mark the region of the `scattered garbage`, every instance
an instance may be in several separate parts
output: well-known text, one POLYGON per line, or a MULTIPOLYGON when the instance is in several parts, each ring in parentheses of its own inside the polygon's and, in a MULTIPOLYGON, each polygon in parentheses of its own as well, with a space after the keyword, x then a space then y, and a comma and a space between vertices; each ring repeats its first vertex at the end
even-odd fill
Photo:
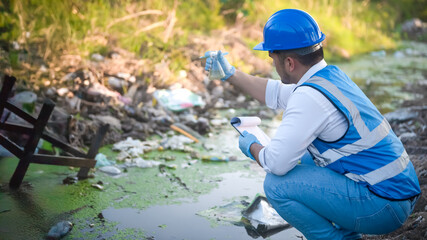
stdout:
POLYGON ((109 77, 108 79, 108 83, 111 88, 118 90, 123 90, 123 89, 128 87, 129 85, 127 81, 114 77, 109 77))
POLYGON ((230 223, 237 226, 245 226, 241 221, 242 217, 242 211, 246 209, 250 202, 248 202, 249 198, 250 197, 244 196, 238 199, 231 202, 227 204, 220 206, 216 206, 209 209, 197 212, 197 215, 202 216, 208 219, 215 221, 216 224, 221 224, 226 225, 230 223))
POLYGON ((97 183, 93 184, 91 184, 92 187, 100 190, 104 190, 104 188, 101 184, 97 183))
POLYGON ((264 238, 272 235, 289 227, 291 225, 285 221, 270 204, 265 196, 257 195, 250 205, 242 212, 243 217, 245 218, 250 225, 245 224, 247 230, 249 229, 248 233, 252 236, 255 234, 264 238))
POLYGON ((418 112, 414 111, 410 108, 403 108, 396 110, 396 111, 384 114, 384 116, 390 123, 395 122, 403 122, 408 120, 413 119, 418 117, 418 112))
POLYGON ((373 57, 385 57, 386 55, 386 51, 382 50, 378 51, 374 51, 373 53, 372 51, 370 55, 373 57))
POLYGON ((115 176, 120 174, 123 172, 120 169, 114 166, 104 166, 99 168, 99 171, 106 173, 112 176, 115 176))
POLYGON ((405 143, 406 141, 416 139, 417 135, 416 133, 412 132, 405 132, 407 133, 403 133, 399 135, 399 139, 401 139, 401 141, 405 143))
POLYGON ((199 142, 199 140, 194 136, 194 132, 192 135, 191 131, 189 131, 188 127, 187 127, 184 125, 178 125, 175 124, 171 125, 171 129, 172 129, 180 133, 189 138, 195 142, 199 142))
POLYGON ((129 137, 125 140, 121 141, 114 144, 112 149, 115 150, 122 151, 124 150, 132 154, 132 153, 137 154, 132 156, 135 156, 155 149, 158 147, 158 143, 154 141, 142 141, 129 137))
POLYGON ((427 23, 418 18, 414 18, 404 22, 402 25, 402 32, 403 32, 411 39, 419 40, 422 36, 426 34, 427 30, 427 23))
POLYGON ((184 145, 195 142, 191 139, 185 136, 181 135, 175 135, 171 137, 163 139, 161 143, 160 143, 163 148, 165 149, 181 151, 185 152, 189 152, 193 151, 193 149, 187 146, 184 145))
POLYGON ((199 212, 196 214, 211 219, 212 219, 221 224, 231 223, 238 226, 244 226, 248 234, 254 238, 261 236, 264 238, 268 237, 290 227, 290 224, 283 220, 280 216, 272 207, 264 195, 257 194, 254 200, 250 203, 248 202, 249 198, 245 196, 228 204, 221 206, 217 206, 210 209, 199 212))
POLYGON ((63 184, 69 185, 74 184, 78 182, 78 177, 76 176, 68 176, 64 179, 63 180, 63 184))
POLYGON ((97 168, 101 167, 114 165, 114 163, 109 160, 108 160, 107 156, 101 153, 98 153, 95 157, 96 162, 97 160, 95 167, 97 168))
POLYGON ((393 54, 394 58, 396 58, 400 59, 405 57, 405 54, 401 51, 397 51, 393 54))
POLYGON ((235 156, 229 156, 231 157, 223 156, 209 156, 205 155, 201 157, 201 160, 204 162, 222 162, 237 161, 237 157, 235 156))
POLYGON ((61 88, 59 88, 56 92, 59 96, 63 97, 64 96, 68 93, 69 93, 69 89, 65 87, 61 88))
POLYGON ((91 59, 95 61, 100 62, 104 61, 104 57, 100 54, 99 53, 95 53, 91 55, 91 59))
POLYGON ((121 130, 122 127, 121 124, 120 120, 112 116, 106 115, 105 116, 101 115, 94 115, 90 114, 89 117, 95 120, 97 120, 101 122, 101 123, 108 124, 112 127, 116 129, 121 130))
POLYGON ((116 151, 120 151, 120 152, 116 158, 119 161, 124 161, 131 164, 136 163, 137 159, 141 155, 146 152, 159 148, 159 144, 155 141, 142 141, 129 137, 125 140, 121 141, 114 144, 112 149, 116 151))
POLYGON ((210 122, 210 124, 214 126, 218 126, 228 124, 228 122, 227 118, 222 118, 220 119, 212 119, 210 122))
POLYGON ((72 223, 68 221, 63 221, 59 222, 49 230, 49 231, 46 238, 50 240, 55 240, 60 239, 66 235, 71 231, 73 227, 73 223, 72 223))
POLYGON ((178 112, 190 108, 197 106, 204 107, 205 103, 200 96, 194 93, 189 90, 184 88, 169 90, 167 89, 157 90, 152 94, 155 98, 162 106, 171 111, 178 112))
POLYGON ((162 163, 156 161, 150 160, 145 160, 139 157, 137 159, 136 157, 133 161, 136 166, 140 168, 149 168, 157 166, 158 166, 162 163))
POLYGON ((24 110, 28 113, 33 113, 35 109, 35 103, 37 99, 37 95, 33 92, 29 91, 24 91, 18 93, 10 99, 10 102, 14 104, 18 107, 24 110))

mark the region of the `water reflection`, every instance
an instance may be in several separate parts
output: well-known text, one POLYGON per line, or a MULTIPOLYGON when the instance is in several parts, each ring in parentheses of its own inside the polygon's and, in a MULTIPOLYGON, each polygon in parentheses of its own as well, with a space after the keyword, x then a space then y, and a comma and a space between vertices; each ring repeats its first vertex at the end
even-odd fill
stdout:
MULTIPOLYGON (((251 176, 238 172, 220 175, 224 179, 220 182, 218 187, 208 194, 200 196, 197 201, 188 199, 181 204, 164 206, 155 206, 142 210, 127 208, 120 209, 108 208, 102 212, 104 218, 109 221, 118 222, 118 229, 133 228, 142 229, 148 236, 152 236, 156 239, 250 239, 257 238, 261 235, 253 231, 250 227, 236 226, 228 222, 216 221, 211 221, 195 214, 201 211, 232 202, 236 198, 244 196, 251 200, 259 193, 263 192, 262 184, 264 175, 260 172, 251 176)), ((303 235, 293 228, 281 228, 273 232, 268 232, 261 237, 269 237, 269 239, 301 239, 297 237, 303 235)))

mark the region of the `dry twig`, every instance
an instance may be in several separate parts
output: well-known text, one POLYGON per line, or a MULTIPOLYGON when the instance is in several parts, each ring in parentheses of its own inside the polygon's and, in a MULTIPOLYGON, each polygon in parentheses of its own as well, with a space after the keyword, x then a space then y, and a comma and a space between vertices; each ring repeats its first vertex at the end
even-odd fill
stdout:
POLYGON ((121 22, 134 18, 145 15, 162 15, 163 13, 162 11, 158 10, 146 10, 139 12, 129 15, 126 16, 118 19, 113 20, 111 23, 107 25, 107 29, 116 24, 120 22, 121 22))
POLYGON ((170 37, 172 33, 173 28, 177 20, 176 17, 176 9, 178 5, 178 1, 176 0, 174 2, 174 7, 170 14, 169 14, 167 19, 166 22, 168 23, 166 29, 165 28, 165 33, 163 38, 163 42, 166 43, 170 37))

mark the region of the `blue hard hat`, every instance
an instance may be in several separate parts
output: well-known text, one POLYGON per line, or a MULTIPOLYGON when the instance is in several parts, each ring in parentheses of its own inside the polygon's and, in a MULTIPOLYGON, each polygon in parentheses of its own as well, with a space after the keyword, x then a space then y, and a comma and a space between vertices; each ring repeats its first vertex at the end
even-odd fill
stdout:
POLYGON ((283 9, 273 14, 268 20, 264 27, 263 35, 265 41, 260 43, 252 49, 256 50, 266 51, 295 49, 309 47, 315 45, 321 42, 325 39, 325 35, 321 31, 316 21, 307 13, 301 10, 293 9, 283 9))

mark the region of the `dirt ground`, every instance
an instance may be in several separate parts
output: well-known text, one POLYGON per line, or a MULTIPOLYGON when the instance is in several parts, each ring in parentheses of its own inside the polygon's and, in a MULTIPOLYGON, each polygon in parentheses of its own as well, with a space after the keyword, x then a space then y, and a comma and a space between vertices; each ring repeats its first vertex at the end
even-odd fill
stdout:
POLYGON ((392 121, 390 123, 393 129, 403 142, 412 162, 415 167, 420 184, 422 193, 418 201, 417 202, 413 213, 401 228, 394 232, 386 235, 376 236, 365 236, 365 239, 377 239, 400 240, 408 240, 427 239, 427 123, 427 79, 416 84, 407 86, 405 90, 411 92, 419 94, 423 96, 421 99, 410 101, 406 101, 403 105, 404 109, 409 109, 411 113, 416 113, 412 116, 404 119, 392 121))

